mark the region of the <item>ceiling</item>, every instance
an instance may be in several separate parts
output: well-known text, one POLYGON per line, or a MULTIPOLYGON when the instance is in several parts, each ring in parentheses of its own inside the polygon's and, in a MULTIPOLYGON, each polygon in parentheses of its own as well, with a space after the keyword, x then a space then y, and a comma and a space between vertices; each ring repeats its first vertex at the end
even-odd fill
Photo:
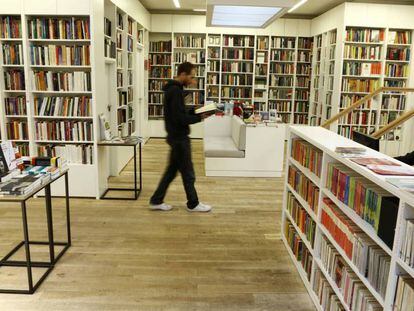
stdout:
MULTIPOLYGON (((340 0, 309 0, 305 4, 296 10, 293 14, 285 15, 285 17, 298 18, 313 18, 344 2, 361 2, 370 3, 393 4, 397 4, 414 5, 414 0, 394 0, 390 1, 382 0, 354 0, 350 1, 340 0)), ((176 9, 172 0, 136 0, 141 2, 151 13, 162 13, 187 14, 191 12, 191 14, 205 14, 203 13, 191 11, 194 9, 205 9, 206 5, 206 0, 180 0, 181 9, 176 9)))

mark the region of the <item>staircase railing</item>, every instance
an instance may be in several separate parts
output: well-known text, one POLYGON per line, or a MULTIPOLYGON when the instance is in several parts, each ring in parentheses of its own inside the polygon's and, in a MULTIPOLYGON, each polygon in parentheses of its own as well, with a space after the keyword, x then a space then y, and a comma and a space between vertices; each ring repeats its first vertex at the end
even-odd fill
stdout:
POLYGON ((372 137, 378 139, 380 138, 387 133, 395 128, 396 128, 408 120, 412 117, 414 117, 414 109, 411 110, 406 112, 396 119, 377 131, 370 135, 372 137))
MULTIPOLYGON (((329 128, 329 126, 342 117, 352 112, 356 109, 364 104, 379 94, 383 92, 388 92, 407 93, 414 92, 414 88, 385 87, 381 87, 376 90, 365 96, 354 103, 337 114, 324 122, 321 126, 325 128, 329 128)), ((408 113, 405 113, 397 119, 392 122, 383 128, 374 133, 375 134, 381 132, 379 137, 380 137, 400 124, 404 122, 412 116, 412 114, 409 116, 405 115, 408 113), (395 125, 397 120, 400 120, 397 125, 395 125), (405 119, 401 119, 404 115, 405 119), (392 128, 388 126, 392 125, 392 128)))

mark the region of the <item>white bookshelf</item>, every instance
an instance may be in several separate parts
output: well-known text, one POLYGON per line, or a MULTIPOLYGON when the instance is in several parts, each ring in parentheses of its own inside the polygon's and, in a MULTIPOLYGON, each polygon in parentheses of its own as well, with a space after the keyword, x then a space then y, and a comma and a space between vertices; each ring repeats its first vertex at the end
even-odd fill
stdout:
MULTIPOLYGON (((360 281, 368 292, 385 311, 392 311, 394 306, 397 279, 400 274, 414 276, 414 268, 406 263, 400 256, 405 229, 403 225, 405 219, 411 219, 414 215, 414 196, 402 191, 385 181, 385 177, 374 173, 366 168, 355 163, 335 153, 335 148, 339 146, 361 146, 354 142, 329 130, 318 127, 291 126, 289 133, 286 169, 286 179, 285 183, 282 218, 282 239, 310 295, 318 310, 322 310, 319 300, 315 298, 315 293, 312 287, 314 283, 317 270, 319 269, 345 310, 351 310, 350 305, 346 303, 343 291, 339 288, 332 275, 327 269, 321 257, 322 243, 328 243, 332 249, 338 253, 341 259, 352 273, 356 279, 360 281), (331 163, 344 165, 348 171, 365 178, 382 190, 376 190, 386 192, 399 199, 398 215, 395 226, 395 234, 392 247, 388 246, 377 234, 375 230, 352 209, 342 202, 326 186, 328 179, 328 166, 331 163), (390 263, 387 285, 384 295, 380 294, 366 275, 361 272, 321 221, 323 198, 329 198, 337 209, 362 232, 383 252, 390 263), (321 152, 322 158, 320 177, 307 168, 303 166, 291 156, 292 139, 303 140, 321 152), (313 183, 319 190, 317 197, 317 210, 312 209, 307 200, 294 190, 288 181, 288 174, 290 165, 313 183), (296 199, 297 203, 315 223, 314 242, 313 247, 306 233, 301 231, 288 209, 289 196, 296 199), (297 260, 296 254, 291 249, 291 245, 285 236, 286 232, 292 232, 303 241, 303 245, 312 256, 310 274, 309 278, 301 262, 297 260), (285 226, 290 221, 290 231, 286 231, 285 226)), ((391 159, 390 157, 370 149, 368 151, 369 156, 391 159)))

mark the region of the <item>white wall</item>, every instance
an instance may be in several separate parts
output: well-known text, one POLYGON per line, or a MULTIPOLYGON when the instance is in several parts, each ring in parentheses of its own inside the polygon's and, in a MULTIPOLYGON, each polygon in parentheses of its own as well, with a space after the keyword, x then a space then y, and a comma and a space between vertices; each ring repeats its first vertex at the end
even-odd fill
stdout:
POLYGON ((332 30, 336 28, 339 30, 344 23, 345 3, 334 8, 315 18, 311 22, 311 35, 314 36, 332 30))

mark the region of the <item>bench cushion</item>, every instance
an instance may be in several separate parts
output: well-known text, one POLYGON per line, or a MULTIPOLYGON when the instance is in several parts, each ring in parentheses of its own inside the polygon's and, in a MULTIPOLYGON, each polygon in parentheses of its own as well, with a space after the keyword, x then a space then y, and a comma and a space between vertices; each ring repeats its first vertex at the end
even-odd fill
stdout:
POLYGON ((204 137, 204 149, 205 157, 216 158, 245 158, 245 152, 237 148, 233 141, 232 137, 204 137))
POLYGON ((239 150, 244 151, 246 148, 246 125, 242 119, 236 116, 233 116, 231 122, 231 136, 233 140, 234 143, 239 150))

